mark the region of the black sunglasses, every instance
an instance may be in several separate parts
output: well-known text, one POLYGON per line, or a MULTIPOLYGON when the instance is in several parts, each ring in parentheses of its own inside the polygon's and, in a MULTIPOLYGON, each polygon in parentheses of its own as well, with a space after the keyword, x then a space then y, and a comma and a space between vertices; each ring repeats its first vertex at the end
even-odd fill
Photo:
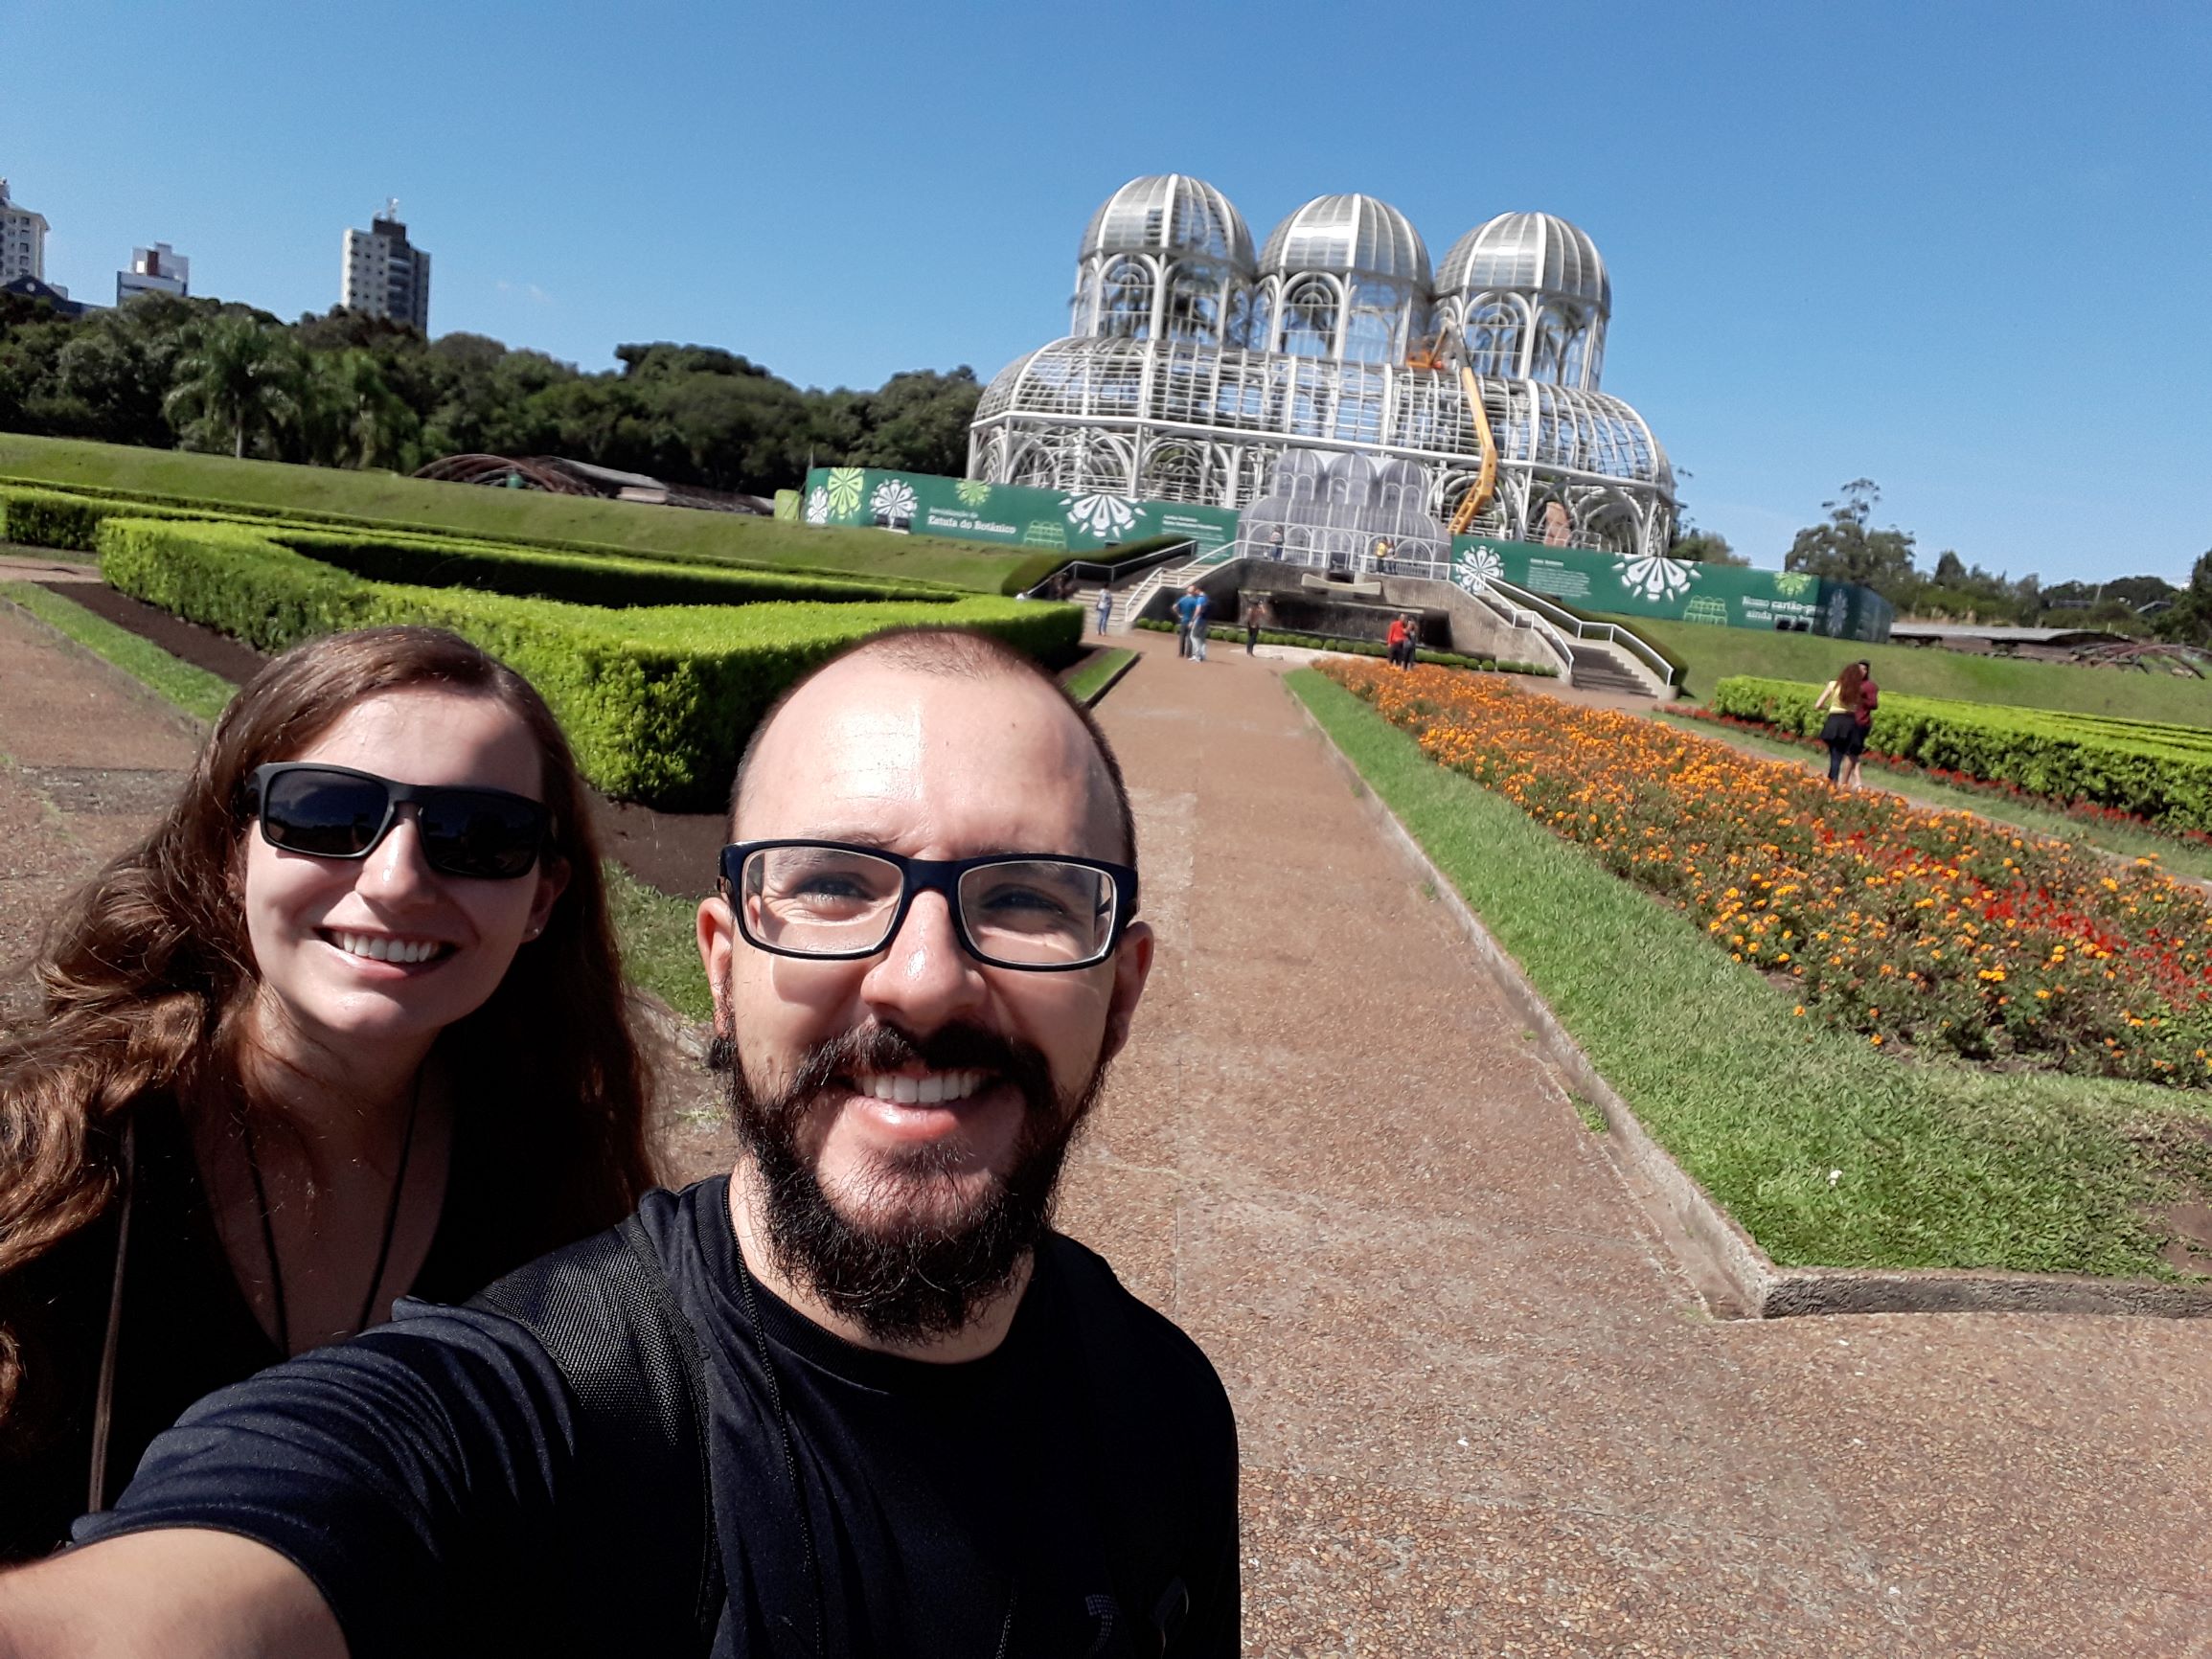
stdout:
POLYGON ((245 810, 260 821, 263 840, 281 850, 318 857, 346 860, 364 858, 389 832, 403 803, 415 806, 417 830, 427 865, 444 875, 483 879, 513 879, 528 875, 536 863, 551 828, 551 814, 542 804, 508 791, 469 786, 406 784, 350 768, 314 762, 272 762, 254 768, 246 788, 245 810))

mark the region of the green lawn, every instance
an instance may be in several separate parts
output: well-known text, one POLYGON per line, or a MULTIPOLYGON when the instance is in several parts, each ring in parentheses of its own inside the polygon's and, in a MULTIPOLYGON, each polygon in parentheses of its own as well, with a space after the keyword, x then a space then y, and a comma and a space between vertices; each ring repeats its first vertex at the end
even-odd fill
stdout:
MULTIPOLYGON (((1965 810, 2033 832, 2131 857, 2154 857, 2169 873, 2212 879, 2212 847, 2151 830, 2075 819, 2062 811, 1959 787, 1916 774, 1893 770, 1869 755, 1861 765, 1866 777, 1918 804, 1949 810, 1965 810)), ((1683 730, 1765 757, 1789 761, 1825 771, 1824 752, 1710 720, 1671 714, 1661 708, 1655 716, 1683 730)))
POLYGON ((1722 676, 1745 674, 1822 684, 1853 659, 1866 658, 1882 692, 2212 727, 2212 680, 1993 657, 1930 648, 1872 646, 1808 635, 1628 618, 1607 618, 1629 626, 1687 668, 1685 694, 1703 701, 1722 676))
POLYGON ((862 529, 824 528, 715 512, 419 480, 382 472, 355 471, 0 433, 0 476, 63 487, 80 485, 250 507, 341 514, 396 526, 529 540, 590 542, 624 553, 730 560, 946 583, 992 594, 1035 550, 1016 553, 975 543, 862 529))
POLYGON ((1302 670, 1288 682, 1456 887, 1655 1139, 1784 1265, 1893 1268, 1981 1268, 2178 1278, 2160 1259, 2155 1207, 2212 1193, 2212 1106, 2170 1089, 2031 1073, 1991 1074, 1945 1063, 1902 1061, 1794 1014, 1788 996, 1711 945, 1694 922, 1616 878, 1502 799, 1424 759, 1412 739, 1320 673, 1302 670))
POLYGON ((635 878, 611 858, 604 863, 610 908, 622 951, 627 977, 636 987, 661 999, 685 1018, 704 1022, 712 1017, 712 1000, 696 944, 696 901, 670 897, 635 878))

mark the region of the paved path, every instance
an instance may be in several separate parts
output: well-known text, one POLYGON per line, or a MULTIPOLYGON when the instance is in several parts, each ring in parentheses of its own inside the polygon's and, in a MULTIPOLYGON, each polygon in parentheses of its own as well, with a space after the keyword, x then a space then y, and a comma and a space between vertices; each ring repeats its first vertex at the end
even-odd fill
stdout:
MULTIPOLYGON (((1236 1397, 1244 1445, 1246 1650, 1261 1657, 1550 1654, 2211 1657, 2212 1331, 2159 1321, 1897 1316, 1740 1325, 1709 1319, 1457 934, 1380 843, 1266 663, 1217 646, 1207 666, 1179 663, 1165 638, 1135 636, 1147 659, 1101 706, 1139 798, 1149 915, 1164 938, 1152 991, 1076 1170, 1063 1218, 1207 1346, 1236 1397)), ((0 608, 0 955, 26 942, 70 882, 142 831, 192 744, 157 705, 103 667, 0 608)))
POLYGON ((2212 1329, 2168 1322, 2017 1316, 1890 1316, 1727 1324, 1707 1316, 1456 931, 1380 844, 1268 665, 1218 647, 1202 667, 1140 633, 1147 658, 1100 707, 1138 793, 1148 911, 1164 939, 1152 990, 1080 1166, 1064 1217, 1207 1347, 1235 1395, 1243 1437, 1248 1651, 1256 1655, 2212 1655, 2212 1329))

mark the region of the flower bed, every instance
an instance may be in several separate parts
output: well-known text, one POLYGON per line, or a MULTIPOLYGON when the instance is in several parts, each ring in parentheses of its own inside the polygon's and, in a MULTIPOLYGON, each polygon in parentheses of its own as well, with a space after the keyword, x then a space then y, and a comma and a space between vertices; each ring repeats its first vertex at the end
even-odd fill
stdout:
POLYGON ((1971 813, 1923 811, 1872 793, 1841 795, 1806 772, 1638 717, 1519 694, 1506 682, 1424 670, 1394 673, 1358 663, 1328 662, 1322 670, 1415 737, 1427 757, 1496 791, 1623 877, 1685 908, 1734 959, 1772 975, 1803 1014, 1864 1034, 1873 1046, 1946 1051, 1964 1057, 2201 1087, 2212 1081, 2212 910, 2201 896, 2149 866, 2119 867, 2059 841, 2011 834, 1971 813))

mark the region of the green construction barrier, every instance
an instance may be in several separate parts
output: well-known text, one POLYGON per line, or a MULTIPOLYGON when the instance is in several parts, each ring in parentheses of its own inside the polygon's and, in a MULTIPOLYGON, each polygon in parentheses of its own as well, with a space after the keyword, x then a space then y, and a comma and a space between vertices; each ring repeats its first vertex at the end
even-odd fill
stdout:
POLYGON ((1470 589, 1495 579, 1586 612, 1670 620, 1772 631, 1783 622, 1814 634, 1879 644, 1888 641, 1895 607, 1872 589, 1800 573, 1765 571, 1675 559, 1655 555, 1604 553, 1464 535, 1452 541, 1452 574, 1455 583, 1470 589))
POLYGON ((1240 515, 1234 511, 1187 504, 1142 501, 1103 492, 1061 491, 873 468, 817 468, 808 474, 801 517, 814 525, 862 526, 1081 556, 1107 547, 1166 534, 1189 535, 1202 555, 1236 539, 1240 515))

